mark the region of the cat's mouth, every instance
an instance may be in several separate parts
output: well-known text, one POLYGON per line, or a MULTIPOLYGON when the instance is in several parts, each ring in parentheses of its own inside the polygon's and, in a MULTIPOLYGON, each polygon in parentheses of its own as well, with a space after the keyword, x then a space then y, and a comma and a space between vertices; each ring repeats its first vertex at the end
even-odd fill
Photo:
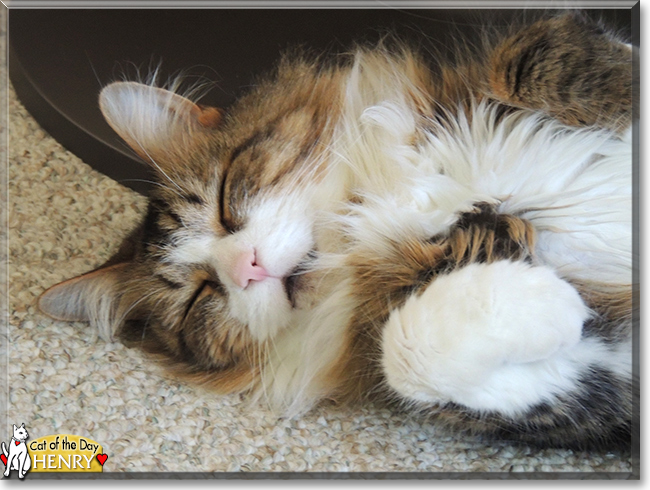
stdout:
POLYGON ((317 253, 316 250, 310 250, 298 264, 282 281, 286 295, 291 306, 295 309, 297 306, 296 298, 299 291, 305 287, 305 276, 311 269, 317 257, 317 253))

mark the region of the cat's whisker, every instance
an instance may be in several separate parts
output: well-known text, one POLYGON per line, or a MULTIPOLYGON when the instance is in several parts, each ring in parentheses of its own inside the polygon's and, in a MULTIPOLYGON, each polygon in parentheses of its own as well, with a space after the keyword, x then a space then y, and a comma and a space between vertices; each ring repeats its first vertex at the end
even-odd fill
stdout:
MULTIPOLYGON (((282 362, 282 358, 281 358, 275 341, 275 337, 271 336, 268 341, 271 345, 272 351, 271 353, 267 344, 267 356, 265 364, 265 368, 271 371, 272 374, 271 379, 276 380, 277 378, 277 368, 273 361, 276 358, 280 359, 280 362, 282 362)), ((262 379, 264 380, 269 379, 265 372, 262 379)), ((271 404, 270 398, 266 401, 271 404)), ((267 382, 263 381, 264 385, 267 382)))
MULTIPOLYGON (((151 297, 161 293, 165 291, 164 288, 159 288, 147 293, 147 294, 141 296, 137 301, 130 303, 127 309, 117 314, 114 324, 114 329, 119 328, 123 325, 126 320, 131 312, 142 302, 147 300, 151 297)), ((127 296, 126 294, 123 296, 127 296)))
MULTIPOLYGON (((156 301, 147 317, 146 321, 143 322, 141 338, 141 342, 144 342, 146 335, 146 330, 149 325, 154 312, 158 311, 158 308, 161 302, 165 301, 165 296, 161 294, 159 299, 156 301)), ((159 292, 163 292, 162 287, 159 292)))
MULTIPOLYGON (((263 397, 267 407, 272 407, 272 401, 269 392, 269 388, 266 384, 265 380, 269 378, 268 377, 265 370, 272 368, 272 364, 268 362, 267 345, 268 339, 263 342, 257 344, 257 349, 258 353, 257 364, 260 370, 260 377, 263 393, 263 397)), ((276 379, 274 374, 271 379, 276 379)))
POLYGON ((167 190, 174 193, 180 197, 184 197, 182 196, 184 195, 168 186, 156 181, 144 179, 124 179, 119 182, 140 182, 152 184, 167 190))

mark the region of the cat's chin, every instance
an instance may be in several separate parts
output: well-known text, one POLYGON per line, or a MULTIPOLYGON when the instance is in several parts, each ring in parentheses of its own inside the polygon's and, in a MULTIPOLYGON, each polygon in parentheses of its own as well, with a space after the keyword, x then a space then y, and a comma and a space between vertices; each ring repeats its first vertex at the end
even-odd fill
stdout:
POLYGON ((230 296, 229 306, 231 315, 245 326, 255 340, 261 342, 273 337, 290 323, 293 308, 286 296, 281 278, 269 278, 263 281, 252 283, 244 290, 230 296))

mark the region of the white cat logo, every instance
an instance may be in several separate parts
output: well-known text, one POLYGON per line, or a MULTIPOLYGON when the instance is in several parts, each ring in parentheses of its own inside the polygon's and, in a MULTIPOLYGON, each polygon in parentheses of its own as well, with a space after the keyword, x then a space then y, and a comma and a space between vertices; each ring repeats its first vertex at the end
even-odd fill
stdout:
POLYGON ((4 476, 8 477, 11 469, 18 470, 18 477, 22 480, 31 467, 31 459, 28 452, 26 441, 29 436, 24 423, 19 427, 13 425, 14 434, 9 445, 9 451, 3 441, 1 445, 2 453, 0 457, 6 466, 4 476))

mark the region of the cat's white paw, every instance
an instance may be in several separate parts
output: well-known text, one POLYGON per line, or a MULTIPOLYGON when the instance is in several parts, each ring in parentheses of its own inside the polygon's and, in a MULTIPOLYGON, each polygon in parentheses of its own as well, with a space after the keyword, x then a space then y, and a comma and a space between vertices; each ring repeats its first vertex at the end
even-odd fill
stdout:
MULTIPOLYGON (((471 264, 450 274, 437 277, 420 296, 414 295, 400 308, 392 312, 383 332, 382 361, 388 384, 401 395, 410 400, 432 403, 456 402, 478 410, 499 410, 511 412, 541 401, 548 393, 537 392, 535 384, 537 375, 544 377, 545 391, 553 382, 552 365, 547 361, 557 354, 576 345, 580 341, 583 323, 589 317, 589 311, 574 288, 546 267, 534 267, 522 262, 502 261, 490 264, 471 264)), ((562 384, 562 373, 558 372, 558 386, 562 384)))

